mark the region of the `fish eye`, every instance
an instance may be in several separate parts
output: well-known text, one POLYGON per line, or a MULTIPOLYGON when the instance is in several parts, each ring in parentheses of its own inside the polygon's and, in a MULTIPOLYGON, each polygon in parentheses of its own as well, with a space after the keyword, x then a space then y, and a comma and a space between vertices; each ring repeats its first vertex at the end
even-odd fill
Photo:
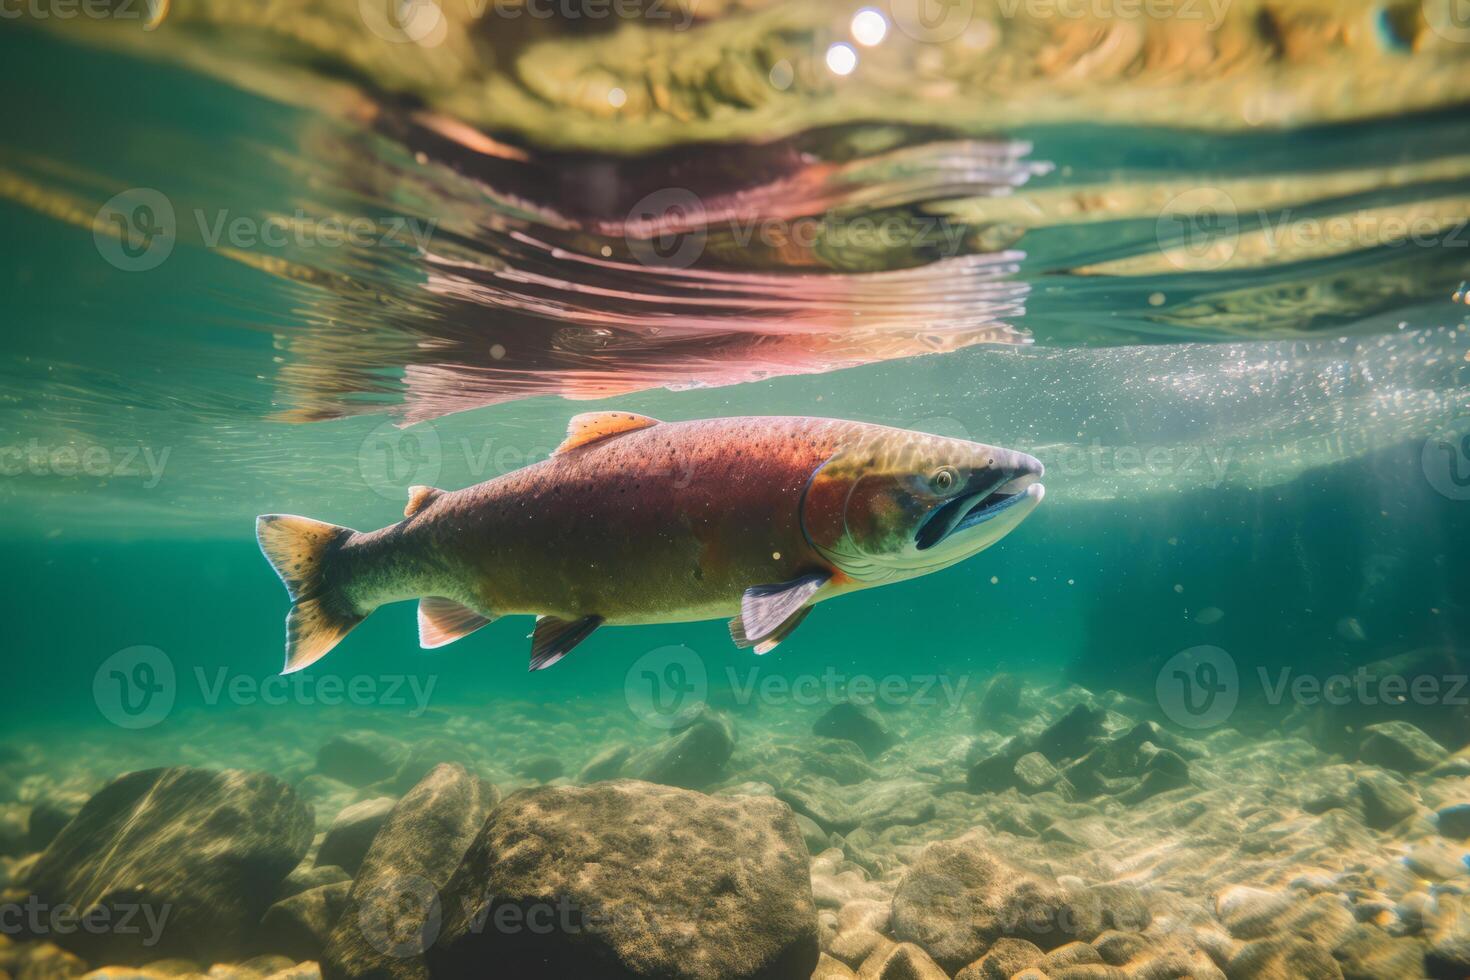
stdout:
POLYGON ((959 482, 959 473, 952 467, 945 466, 939 469, 930 478, 931 487, 938 493, 947 493, 955 488, 959 482))

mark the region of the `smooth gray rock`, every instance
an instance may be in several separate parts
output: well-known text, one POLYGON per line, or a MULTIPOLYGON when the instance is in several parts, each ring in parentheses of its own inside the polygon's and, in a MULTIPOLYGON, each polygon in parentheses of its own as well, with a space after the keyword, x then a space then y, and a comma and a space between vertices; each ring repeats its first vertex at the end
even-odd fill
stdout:
POLYGON ((128 965, 175 956, 211 963, 250 948, 254 929, 288 875, 311 845, 313 819, 309 809, 286 783, 266 773, 179 767, 142 771, 121 776, 96 793, 50 844, 29 875, 28 884, 40 902, 89 909, 99 906, 115 910, 139 906, 163 920, 156 942, 147 946, 150 931, 80 930, 55 938, 91 961, 128 965))

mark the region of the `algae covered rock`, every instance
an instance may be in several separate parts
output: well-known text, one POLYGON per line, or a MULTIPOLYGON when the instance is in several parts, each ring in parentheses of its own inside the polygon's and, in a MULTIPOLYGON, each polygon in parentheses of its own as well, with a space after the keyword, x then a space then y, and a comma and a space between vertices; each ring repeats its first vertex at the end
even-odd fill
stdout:
POLYGON ((616 978, 657 977, 669 980, 808 980, 818 962, 818 930, 805 845, 791 809, 769 797, 719 797, 625 779, 582 787, 542 787, 513 794, 493 811, 444 892, 444 928, 428 959, 432 977, 477 976, 488 962, 508 975, 616 978))
POLYGON ((95 794, 50 844, 29 875, 28 884, 39 902, 100 912, 119 924, 125 914, 138 929, 80 929, 56 938, 91 961, 124 964, 181 956, 208 962, 248 946, 252 931, 288 874, 299 863, 310 845, 313 819, 309 809, 286 783, 266 773, 177 767, 135 772, 119 777, 95 794))
POLYGON ((421 978, 427 975, 422 955, 437 939, 444 911, 439 895, 498 799, 496 789, 459 765, 446 762, 435 767, 393 807, 369 847, 321 960, 324 978, 421 978))

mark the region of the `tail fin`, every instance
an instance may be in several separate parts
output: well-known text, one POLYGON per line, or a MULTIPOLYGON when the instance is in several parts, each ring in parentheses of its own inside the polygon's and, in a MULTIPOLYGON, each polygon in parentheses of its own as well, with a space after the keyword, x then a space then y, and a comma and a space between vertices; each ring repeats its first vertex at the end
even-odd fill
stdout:
POLYGON ((284 584, 293 603, 287 618, 286 661, 282 673, 290 673, 303 669, 324 656, 364 618, 341 593, 339 584, 330 584, 326 573, 333 557, 344 540, 355 532, 351 529, 294 515, 263 515, 257 518, 256 531, 260 548, 284 584))

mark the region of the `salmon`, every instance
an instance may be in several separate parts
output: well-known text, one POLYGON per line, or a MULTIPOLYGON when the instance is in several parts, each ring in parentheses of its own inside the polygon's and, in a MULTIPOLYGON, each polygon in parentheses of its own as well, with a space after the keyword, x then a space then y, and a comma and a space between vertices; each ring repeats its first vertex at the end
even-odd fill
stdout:
POLYGON ((564 442, 544 461, 462 490, 411 487, 403 521, 368 533, 291 514, 258 517, 257 541, 290 595, 284 673, 298 671, 323 657, 380 604, 418 598, 419 644, 434 649, 468 635, 504 615, 535 615, 529 667, 537 671, 558 661, 599 628, 729 618, 732 641, 764 654, 786 639, 815 604, 837 596, 940 571, 992 545, 1016 527, 1043 499, 1042 464, 1025 452, 861 422, 805 417, 739 417, 667 423, 625 411, 576 415, 564 442))

